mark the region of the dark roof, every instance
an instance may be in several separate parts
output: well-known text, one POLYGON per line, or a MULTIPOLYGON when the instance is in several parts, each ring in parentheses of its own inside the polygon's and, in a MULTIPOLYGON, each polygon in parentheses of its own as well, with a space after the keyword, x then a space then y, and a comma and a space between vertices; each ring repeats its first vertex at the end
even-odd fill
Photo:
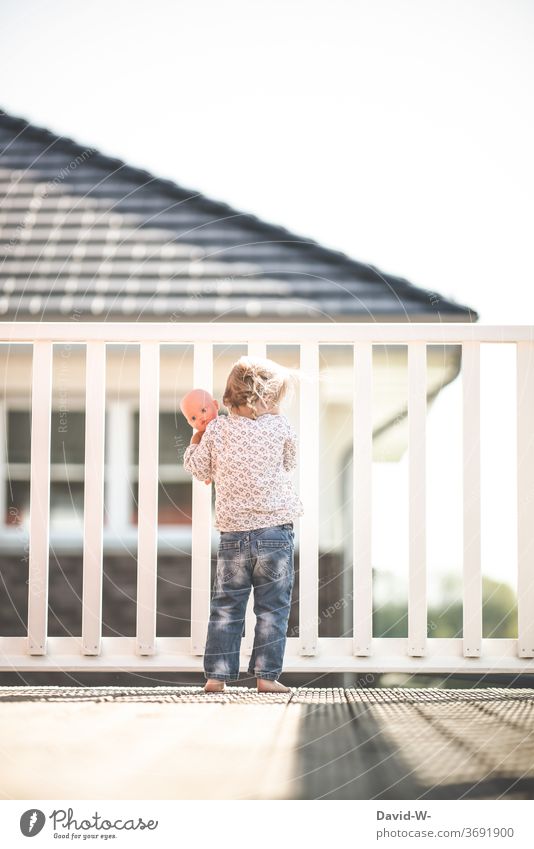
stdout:
POLYGON ((386 273, 271 224, 115 159, 0 110, 0 320, 61 320, 73 315, 82 320, 155 320, 454 321, 476 321, 479 315, 472 309, 410 284, 407 280, 386 273))

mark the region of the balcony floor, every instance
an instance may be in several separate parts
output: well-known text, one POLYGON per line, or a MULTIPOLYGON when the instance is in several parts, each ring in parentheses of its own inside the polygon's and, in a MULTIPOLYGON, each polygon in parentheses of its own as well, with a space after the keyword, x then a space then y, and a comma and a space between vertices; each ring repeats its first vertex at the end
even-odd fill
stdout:
POLYGON ((0 687, 0 744, 4 767, 0 775, 0 799, 521 799, 534 798, 534 689, 349 688, 294 688, 290 694, 265 695, 244 687, 229 687, 224 694, 204 694, 200 687, 16 687, 0 687))

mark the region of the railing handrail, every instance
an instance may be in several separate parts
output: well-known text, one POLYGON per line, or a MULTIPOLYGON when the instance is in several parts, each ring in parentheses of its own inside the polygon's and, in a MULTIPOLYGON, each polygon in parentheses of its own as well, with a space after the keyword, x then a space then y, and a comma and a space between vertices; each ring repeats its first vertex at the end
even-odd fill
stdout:
POLYGON ((181 343, 210 342, 214 344, 232 341, 236 344, 248 343, 252 329, 255 338, 267 343, 295 343, 295 327, 298 326, 298 342, 334 343, 339 344, 361 341, 376 343, 404 343, 414 341, 451 344, 471 341, 491 343, 512 343, 520 341, 534 341, 534 325, 488 325, 465 322, 430 323, 384 322, 341 322, 337 323, 301 322, 266 323, 256 322, 87 322, 67 319, 63 322, 0 322, 0 343, 32 343, 36 341, 71 342, 105 341, 112 343, 135 343, 144 342, 181 343))

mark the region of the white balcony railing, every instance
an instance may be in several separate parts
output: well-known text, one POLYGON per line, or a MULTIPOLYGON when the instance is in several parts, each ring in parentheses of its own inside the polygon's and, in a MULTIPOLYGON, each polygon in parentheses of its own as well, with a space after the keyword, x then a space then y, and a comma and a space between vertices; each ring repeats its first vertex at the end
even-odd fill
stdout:
MULTIPOLYGON (((55 323, 0 323, 0 345, 33 344, 28 620, 27 638, 0 636, 0 670, 201 670, 209 611, 211 540, 211 488, 193 481, 191 638, 156 638, 159 365, 161 343, 194 345, 194 385, 212 388, 213 344, 247 344, 251 354, 265 355, 267 343, 299 345, 301 366, 309 378, 300 388, 300 446, 299 483, 305 514, 299 521, 299 638, 288 638, 285 671, 431 671, 534 671, 534 327, 460 324, 301 324, 55 323), (408 345, 409 489, 409 578, 407 639, 372 637, 371 491, 372 485, 372 344, 408 345), (461 344, 463 355, 463 492, 457 494, 463 501, 463 638, 427 638, 426 543, 426 344, 461 344), (480 345, 495 343, 515 343, 517 354, 517 569, 518 639, 482 639, 480 404, 480 345), (137 620, 136 638, 102 637, 102 612, 105 384, 106 342, 140 345, 140 423, 137 620), (82 637, 47 637, 52 356, 54 343, 84 343, 87 358, 82 637), (320 638, 318 633, 319 419, 318 415, 319 345, 353 345, 354 359, 353 507, 353 638, 320 638)), ((245 670, 252 643, 253 614, 248 609, 242 661, 245 670)))

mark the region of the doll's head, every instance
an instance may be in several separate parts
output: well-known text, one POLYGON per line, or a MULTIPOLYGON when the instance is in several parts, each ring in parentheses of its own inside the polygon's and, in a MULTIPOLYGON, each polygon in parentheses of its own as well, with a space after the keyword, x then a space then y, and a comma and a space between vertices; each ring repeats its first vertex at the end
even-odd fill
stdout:
POLYGON ((187 420, 190 426, 201 432, 205 431, 208 423, 218 415, 219 404, 207 391, 200 389, 193 389, 184 396, 180 403, 180 409, 187 420))
POLYGON ((223 404, 229 408, 247 407, 250 411, 250 416, 254 419, 260 414, 270 410, 276 409, 287 393, 291 382, 291 371, 269 359, 243 356, 234 365, 228 377, 225 391, 223 397, 223 404))

